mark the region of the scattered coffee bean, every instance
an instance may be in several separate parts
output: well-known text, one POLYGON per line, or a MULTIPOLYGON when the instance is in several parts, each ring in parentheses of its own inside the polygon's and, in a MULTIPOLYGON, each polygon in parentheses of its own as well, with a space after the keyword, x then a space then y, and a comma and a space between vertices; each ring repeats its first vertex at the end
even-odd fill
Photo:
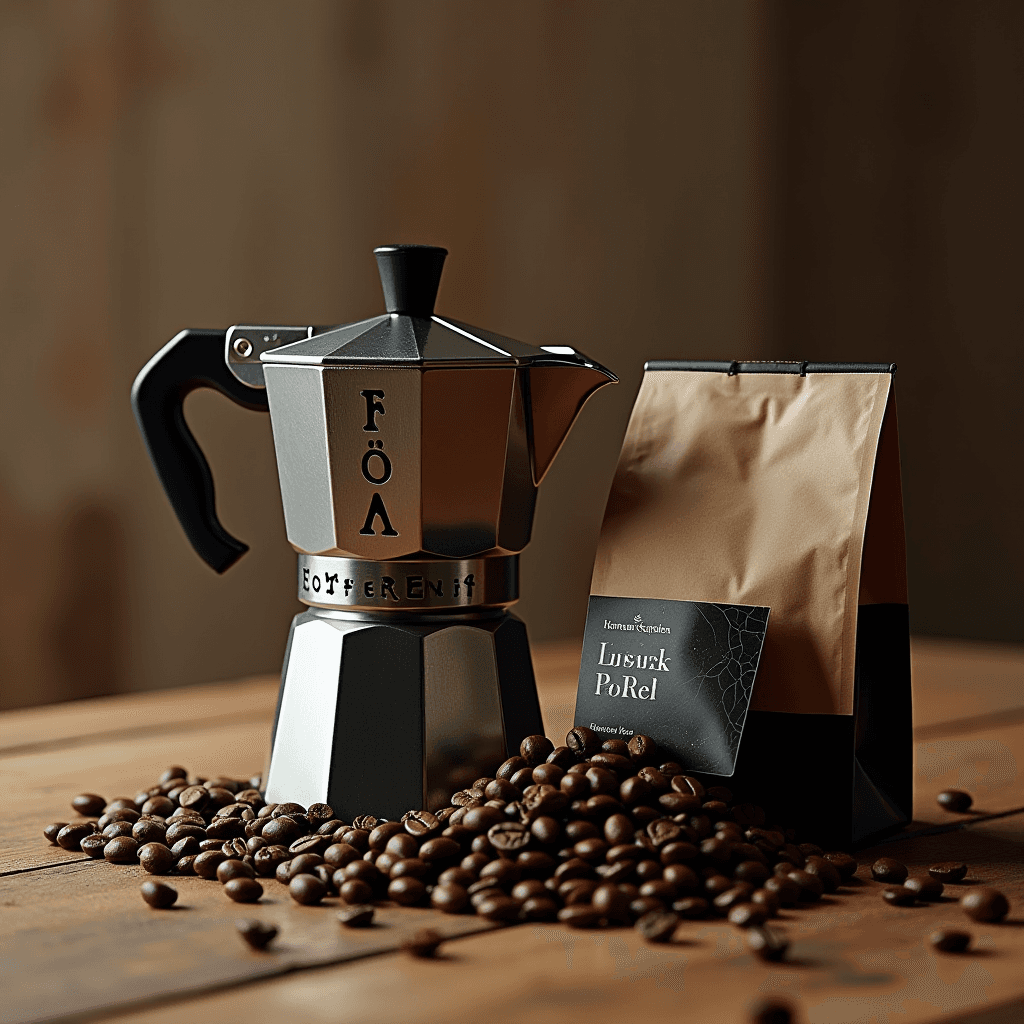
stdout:
POLYGON ((430 902, 433 907, 446 913, 454 914, 462 912, 469 903, 469 894, 463 886, 451 883, 436 885, 430 895, 430 902))
POLYGON ((557 912, 557 920, 574 928, 584 929, 597 927, 601 920, 601 912, 588 904, 579 904, 565 907, 557 912))
POLYGON ((964 951, 968 948, 972 937, 970 933, 965 931, 944 928, 932 932, 929 936, 929 942, 936 949, 943 952, 959 953, 964 951))
POLYGON ((750 1017, 750 1024, 791 1024, 793 1017, 792 1010, 789 1004, 783 1001, 773 998, 760 1001, 751 1008, 750 1017))
POLYGON ((388 898, 402 906, 413 906, 422 902, 426 896, 426 887, 420 879, 409 876, 401 876, 391 881, 388 886, 387 891, 388 898))
POLYGON ((878 859, 872 864, 871 873, 874 880, 881 882, 893 884, 900 884, 908 877, 908 870, 905 865, 891 858, 883 857, 878 859))
POLYGON ((234 901, 241 903, 255 903, 264 895, 263 887, 255 879, 243 876, 230 878, 224 885, 223 890, 224 894, 234 901))
POLYGON ((97 817, 102 814, 107 803, 103 797, 93 794, 81 794, 73 798, 71 803, 74 810, 81 815, 89 817, 97 817))
POLYGON ((440 933, 432 929, 421 929, 403 942, 402 949, 411 955, 420 958, 431 958, 435 956, 438 949, 444 940, 440 933))
POLYGON ((789 947, 789 943, 787 939, 775 930, 765 926, 748 928, 745 933, 747 946, 757 957, 765 961, 778 961, 783 959, 789 947))
POLYGON ((963 911, 972 919, 981 922, 998 922, 1004 919, 1009 910, 1009 905, 1005 896, 999 891, 990 887, 978 887, 972 889, 960 899, 959 903, 963 911))
POLYGON ((278 934, 278 927, 255 919, 240 919, 235 922, 235 928, 243 940, 254 950, 264 950, 278 934))
POLYGON ((903 883, 904 887, 915 893, 917 899, 927 902, 934 902, 942 896, 943 890, 943 884, 934 878, 927 875, 915 875, 907 878, 903 883))
POLYGON ((895 906, 909 906, 914 904, 917 899, 917 895, 913 890, 901 885, 892 885, 884 887, 881 891, 881 895, 884 901, 895 906))
POLYGON ((680 916, 674 912, 654 911, 641 916, 634 925, 636 931, 649 942, 668 942, 671 938, 680 922, 680 916))
POLYGON ((66 825, 56 834, 56 843, 63 849, 71 851, 79 851, 81 842, 86 837, 95 834, 96 828, 92 822, 80 822, 66 825))
POLYGON ((961 882, 966 876, 968 868, 966 864, 955 862, 946 862, 929 867, 928 872, 931 877, 945 884, 953 884, 961 882))
POLYGON ((144 901, 150 906, 156 909, 166 909, 174 905, 178 897, 177 891, 166 883, 150 880, 141 884, 140 892, 144 901))
POLYGON ((939 793, 937 797, 937 804, 944 810, 955 813, 964 813, 969 810, 973 802, 973 797, 968 793, 960 790, 950 789, 939 793))
POLYGON ((858 866, 856 859, 849 854, 844 852, 825 852, 824 859, 830 863, 838 872, 843 882, 849 881, 856 873, 858 866))
POLYGON ((252 879, 256 876, 253 868, 239 859, 225 859, 217 867, 215 877, 221 884, 225 884, 234 879, 245 878, 252 879))
POLYGON ((221 850, 207 850, 197 855, 193 863, 194 871, 199 877, 211 880, 216 879, 218 867, 226 858, 221 850))
POLYGON ((346 908, 338 912, 337 916, 340 923, 346 927, 353 928, 365 928, 370 926, 373 920, 375 909, 372 905, 358 904, 346 908))
POLYGON ((306 874, 299 874, 292 878, 288 885, 289 894, 293 900, 302 905, 316 905, 327 895, 327 887, 322 880, 314 875, 306 874))
POLYGON ((765 907, 753 902, 737 903, 729 909, 728 918, 729 922, 741 928, 757 927, 764 924, 768 916, 765 907))

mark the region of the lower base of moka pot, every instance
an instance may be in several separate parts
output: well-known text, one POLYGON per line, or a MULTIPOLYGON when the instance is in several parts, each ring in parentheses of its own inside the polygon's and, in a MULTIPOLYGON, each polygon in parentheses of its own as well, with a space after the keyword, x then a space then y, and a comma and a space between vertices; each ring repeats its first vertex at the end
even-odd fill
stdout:
MULTIPOLYGON (((469 607, 451 611, 366 610, 314 607, 293 619, 288 641, 266 785, 267 802, 328 803, 339 818, 349 821, 361 813, 397 820, 407 809, 438 809, 449 804, 451 794, 494 772, 505 758, 516 752, 523 737, 543 731, 525 623, 503 608, 469 607)), ((300 588, 313 585, 314 569, 337 568, 336 578, 350 583, 361 572, 377 573, 376 587, 366 589, 380 595, 380 580, 390 581, 392 594, 403 594, 394 563, 370 563, 300 556, 300 588)), ((471 597, 488 600, 483 583, 493 574, 480 559, 471 597)), ((474 579, 472 563, 454 562, 460 580, 474 579)))

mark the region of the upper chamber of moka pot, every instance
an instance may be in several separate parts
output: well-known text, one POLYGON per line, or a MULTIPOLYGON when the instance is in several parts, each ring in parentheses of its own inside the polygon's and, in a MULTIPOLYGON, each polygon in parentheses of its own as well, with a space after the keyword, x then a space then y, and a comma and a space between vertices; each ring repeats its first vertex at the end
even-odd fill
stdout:
POLYGON ((433 313, 446 249, 405 245, 376 248, 387 312, 366 321, 323 330, 287 345, 272 337, 243 338, 236 327, 227 336, 228 359, 235 376, 261 375, 266 382, 288 539, 297 552, 373 560, 476 557, 518 553, 530 539, 537 488, 586 399, 599 387, 616 379, 610 372, 567 345, 533 347, 433 313))

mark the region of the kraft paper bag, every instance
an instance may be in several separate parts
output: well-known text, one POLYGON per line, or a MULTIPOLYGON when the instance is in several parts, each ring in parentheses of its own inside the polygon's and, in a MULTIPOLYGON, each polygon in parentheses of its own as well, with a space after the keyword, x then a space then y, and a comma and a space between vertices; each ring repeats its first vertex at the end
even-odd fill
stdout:
POLYGON ((911 817, 911 696, 907 583, 893 366, 888 364, 649 362, 624 441, 604 519, 591 588, 591 595, 768 607, 770 616, 733 774, 728 785, 824 841, 849 846, 905 824, 911 817))

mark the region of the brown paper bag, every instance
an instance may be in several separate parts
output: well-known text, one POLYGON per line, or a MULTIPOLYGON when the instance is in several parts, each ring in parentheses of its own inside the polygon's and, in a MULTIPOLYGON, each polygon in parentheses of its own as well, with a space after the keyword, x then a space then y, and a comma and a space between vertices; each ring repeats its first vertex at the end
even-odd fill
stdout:
POLYGON ((889 364, 649 362, 627 431, 605 515, 593 577, 591 594, 768 606, 772 611, 733 782, 792 822, 798 816, 814 823, 811 831, 836 843, 854 843, 905 823, 911 816, 910 664, 904 537, 893 370, 889 364))

